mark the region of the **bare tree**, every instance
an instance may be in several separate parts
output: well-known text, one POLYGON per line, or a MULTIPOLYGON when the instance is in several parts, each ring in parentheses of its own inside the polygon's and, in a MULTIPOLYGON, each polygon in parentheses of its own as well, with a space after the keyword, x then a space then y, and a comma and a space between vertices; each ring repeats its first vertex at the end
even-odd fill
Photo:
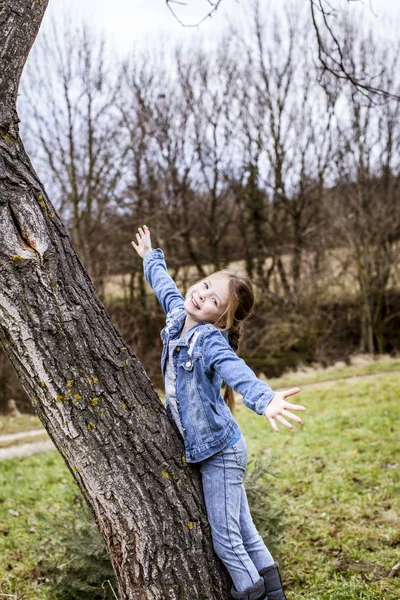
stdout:
POLYGON ((182 444, 134 353, 128 348, 111 322, 73 248, 68 235, 34 170, 19 138, 16 99, 21 72, 40 25, 48 2, 11 0, 0 5, 0 127, 0 218, 2 233, 0 240, 0 331, 1 341, 44 425, 63 457, 93 512, 108 547, 118 582, 120 596, 124 599, 185 599, 200 598, 219 599, 228 597, 228 579, 214 557, 198 475, 186 464, 182 444))
POLYGON ((109 230, 105 225, 119 191, 125 158, 121 150, 118 116, 115 104, 119 94, 118 64, 109 64, 105 41, 96 39, 85 24, 78 26, 69 18, 62 26, 53 22, 51 28, 41 36, 30 57, 27 72, 24 78, 20 100, 21 108, 27 119, 26 135, 28 148, 33 156, 39 170, 48 181, 61 214, 71 231, 73 242, 97 288, 99 294, 103 294, 104 278, 109 271, 111 258, 107 251, 114 232, 109 230))
POLYGON ((221 247, 234 217, 234 205, 230 188, 228 184, 230 171, 238 160, 235 154, 235 117, 233 89, 238 79, 237 64, 233 57, 233 46, 227 37, 218 45, 213 59, 201 48, 189 58, 181 53, 178 57, 179 78, 185 102, 191 118, 191 143, 196 155, 196 189, 197 193, 196 204, 185 208, 197 215, 197 234, 198 242, 208 243, 210 259, 215 268, 220 269, 222 262, 221 247))
MULTIPOLYGON (((388 290, 394 267, 398 259, 397 245, 400 233, 400 205, 399 201, 400 179, 399 153, 400 149, 400 131, 399 126, 400 102, 396 100, 385 101, 380 105, 366 101, 351 88, 346 89, 347 107, 342 110, 342 115, 337 126, 338 152, 337 158, 338 180, 332 202, 332 194, 328 195, 329 209, 336 215, 331 221, 336 243, 343 243, 343 259, 349 265, 347 279, 354 280, 359 295, 361 324, 360 349, 365 352, 386 351, 385 321, 394 318, 385 309, 388 290)), ((382 74, 378 82, 381 86, 399 89, 399 83, 396 79, 400 54, 398 50, 394 53, 389 50, 379 51, 372 37, 366 42, 355 36, 353 43, 354 58, 367 69, 376 62, 382 74)))
MULTIPOLYGON (((279 274, 280 284, 278 291, 283 290, 286 298, 293 299, 299 294, 305 273, 304 262, 306 254, 318 248, 317 239, 321 221, 319 207, 332 153, 332 137, 331 128, 335 105, 322 91, 316 83, 309 48, 306 24, 298 13, 287 12, 285 25, 274 15, 270 15, 269 23, 264 21, 257 3, 255 7, 252 34, 242 42, 248 57, 243 70, 246 83, 242 87, 242 141, 244 152, 257 175, 257 186, 265 190, 262 219, 264 224, 264 257, 269 255, 273 261, 264 281, 269 282, 274 271, 279 274)), ((260 251, 263 245, 261 230, 256 236, 260 251)), ((307 278, 309 287, 309 272, 307 278)))
MULTIPOLYGON (((165 58, 148 53, 146 56, 136 57, 127 74, 128 87, 126 96, 129 107, 125 112, 124 123, 130 133, 130 140, 139 136, 142 141, 140 148, 147 147, 146 160, 141 162, 142 168, 140 172, 135 169, 131 174, 129 186, 134 191, 144 178, 147 182, 157 182, 157 199, 152 206, 147 202, 143 207, 136 190, 137 201, 133 205, 150 219, 156 235, 162 239, 168 252, 172 257, 171 265, 177 273, 181 263, 186 263, 188 257, 197 268, 200 275, 204 275, 199 254, 193 243, 193 228, 199 217, 193 210, 195 149, 190 138, 192 115, 183 101, 182 95, 173 66, 166 64, 165 58)), ((136 166, 139 155, 137 143, 132 148, 132 156, 136 166)))

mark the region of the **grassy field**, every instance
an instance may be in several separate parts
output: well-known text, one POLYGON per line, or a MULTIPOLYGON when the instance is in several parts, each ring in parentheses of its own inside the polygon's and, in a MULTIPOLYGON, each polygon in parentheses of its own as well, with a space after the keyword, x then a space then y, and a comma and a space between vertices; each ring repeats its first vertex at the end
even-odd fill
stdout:
MULTIPOLYGON (((286 515, 286 526, 281 549, 280 561, 291 600, 306 598, 310 600, 353 600, 366 598, 376 600, 400 600, 400 577, 388 578, 391 568, 400 561, 400 410, 398 398, 400 373, 354 380, 339 380, 329 383, 319 383, 308 387, 297 397, 307 408, 303 425, 294 432, 281 431, 278 435, 269 430, 269 424, 241 406, 238 411, 238 419, 247 438, 250 454, 255 457, 262 452, 270 453, 278 477, 276 482, 286 515)), ((287 382, 275 381, 285 388, 287 382)))
POLYGON ((38 417, 34 415, 23 414, 17 417, 10 417, 0 416, 0 436, 3 435, 31 430, 40 429, 43 427, 38 417))
POLYGON ((55 451, 31 457, 0 462, 0 598, 5 598, 7 594, 16 594, 17 600, 54 600, 54 597, 40 573, 40 565, 51 556, 56 556, 59 549, 59 541, 52 531, 52 523, 73 518, 74 499, 78 489, 60 456, 55 451))
POLYGON ((333 381, 340 379, 347 379, 369 375, 387 374, 391 372, 400 371, 400 359, 387 356, 381 356, 377 360, 373 360, 367 356, 363 355, 357 355, 352 358, 349 365, 338 364, 327 368, 304 368, 304 370, 286 374, 278 379, 269 378, 268 382, 273 389, 281 389, 295 386, 298 387, 333 381))
MULTIPOLYGON (((274 433, 265 419, 240 406, 236 416, 247 439, 251 461, 262 454, 269 456, 275 475, 273 484, 285 513, 285 522, 279 558, 289 600, 400 600, 400 575, 388 577, 392 567, 400 561, 400 409, 398 399, 400 372, 380 363, 372 363, 366 366, 334 369, 320 382, 321 373, 308 373, 305 387, 297 399, 307 407, 303 425, 292 432, 281 429, 279 434, 274 433)), ((0 462, 0 598, 16 593, 19 600, 53 600, 47 584, 40 576, 40 564, 46 557, 59 551, 59 539, 51 533, 52 522, 73 518, 73 503, 76 487, 61 459, 55 452, 29 458, 0 462)), ((285 387, 299 381, 286 379, 274 381, 274 387, 285 387)))

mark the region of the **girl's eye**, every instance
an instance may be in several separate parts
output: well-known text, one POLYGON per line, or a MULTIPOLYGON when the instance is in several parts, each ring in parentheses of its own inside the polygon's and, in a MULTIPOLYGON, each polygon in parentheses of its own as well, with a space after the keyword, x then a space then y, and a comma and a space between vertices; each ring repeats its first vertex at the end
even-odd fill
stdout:
POLYGON ((217 302, 215 298, 212 299, 215 305, 216 306, 217 306, 217 302))

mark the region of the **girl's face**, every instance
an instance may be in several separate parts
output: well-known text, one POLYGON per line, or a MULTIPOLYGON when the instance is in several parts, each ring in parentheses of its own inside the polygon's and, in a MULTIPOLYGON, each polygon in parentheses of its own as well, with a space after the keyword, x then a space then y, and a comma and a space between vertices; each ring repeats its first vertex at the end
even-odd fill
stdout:
POLYGON ((224 273, 214 273, 190 287, 187 292, 184 307, 187 313, 194 321, 199 322, 215 323, 227 309, 229 301, 229 276, 224 273))

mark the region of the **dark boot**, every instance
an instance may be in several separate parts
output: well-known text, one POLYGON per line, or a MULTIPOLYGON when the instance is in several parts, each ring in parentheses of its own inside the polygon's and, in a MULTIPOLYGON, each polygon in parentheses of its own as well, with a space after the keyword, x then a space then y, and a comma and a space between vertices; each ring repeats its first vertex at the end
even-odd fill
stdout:
POLYGON ((231 589, 231 593, 232 597, 236 600, 268 600, 267 595, 266 597, 264 579, 260 578, 261 579, 252 586, 241 592, 237 592, 234 588, 231 589))
POLYGON ((283 589, 277 562, 274 562, 274 564, 270 566, 266 567, 260 571, 260 575, 264 578, 265 586, 265 590, 267 594, 267 600, 287 600, 283 589))

